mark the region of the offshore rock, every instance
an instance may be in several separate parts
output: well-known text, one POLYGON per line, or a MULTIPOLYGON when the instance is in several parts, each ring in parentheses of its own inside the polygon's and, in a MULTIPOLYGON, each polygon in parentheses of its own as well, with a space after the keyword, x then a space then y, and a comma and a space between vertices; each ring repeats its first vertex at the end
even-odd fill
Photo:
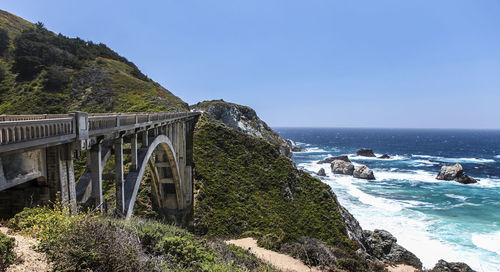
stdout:
POLYGON ((326 176, 326 173, 324 168, 321 168, 317 173, 318 176, 326 176))
POLYGON ((354 169, 354 165, 350 162, 348 162, 340 160, 333 160, 331 164, 332 173, 337 174, 349 175, 353 175, 354 169))
POLYGON ((377 158, 384 159, 390 159, 391 157, 389 155, 385 154, 382 155, 377 158))
POLYGON ((356 155, 360 156, 371 157, 376 157, 375 154, 374 154, 372 149, 364 148, 362 148, 357 151, 356 155))
POLYGON ((438 262, 431 271, 432 272, 476 272, 476 271, 470 268, 467 264, 460 262, 447 262, 441 259, 438 262))
POLYGON ((353 175, 353 176, 357 178, 371 180, 375 180, 375 177, 372 170, 366 166, 364 165, 362 165, 360 166, 354 170, 353 175))
POLYGON ((335 160, 341 160, 347 162, 351 162, 348 157, 349 156, 343 155, 342 156, 338 156, 328 157, 325 159, 321 160, 316 164, 321 164, 330 163, 334 161, 335 160))
POLYGON ((465 184, 470 184, 475 183, 478 181, 477 180, 466 175, 463 169, 462 165, 457 163, 458 164, 456 164, 452 166, 444 166, 442 167, 440 172, 436 177, 436 179, 441 180, 454 180, 460 183, 465 184))

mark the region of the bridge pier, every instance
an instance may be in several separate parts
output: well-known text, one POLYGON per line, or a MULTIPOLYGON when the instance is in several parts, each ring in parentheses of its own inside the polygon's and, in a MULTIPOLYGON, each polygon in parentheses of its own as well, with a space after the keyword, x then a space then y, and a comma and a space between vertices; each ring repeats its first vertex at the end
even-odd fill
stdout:
POLYGON ((90 153, 90 163, 91 185, 91 190, 90 203, 96 208, 101 211, 103 210, 102 203, 103 205, 102 182, 102 176, 103 168, 101 158, 102 148, 102 144, 99 142, 91 146, 90 153))
POLYGON ((131 164, 130 168, 132 171, 136 171, 137 169, 138 159, 137 154, 138 156, 137 143, 137 133, 134 132, 130 137, 131 151, 131 164))
POLYGON ((116 213, 120 216, 124 215, 125 200, 124 191, 124 180, 123 157, 123 138, 119 137, 117 140, 116 138, 114 143, 115 165, 115 177, 116 199, 116 213))

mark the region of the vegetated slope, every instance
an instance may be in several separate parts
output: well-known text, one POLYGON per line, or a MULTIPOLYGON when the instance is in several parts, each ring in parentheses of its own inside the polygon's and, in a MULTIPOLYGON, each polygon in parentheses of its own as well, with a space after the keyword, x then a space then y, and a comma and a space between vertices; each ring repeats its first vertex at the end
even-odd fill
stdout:
POLYGON ((188 105, 179 98, 143 74, 134 64, 107 47, 103 43, 98 44, 78 38, 69 38, 62 35, 57 35, 46 29, 40 22, 35 25, 7 12, 0 10, 0 68, 0 113, 7 114, 51 113, 64 113, 72 111, 103 112, 180 111, 188 111, 188 105))
MULTIPOLYGON (((196 195, 195 199, 194 228, 197 233, 213 237, 240 237, 251 236, 257 238, 260 245, 270 249, 281 251, 302 259, 306 264, 327 266, 326 270, 337 267, 351 271, 375 271, 375 265, 355 254, 357 244, 349 240, 342 216, 334 194, 328 185, 296 168, 292 160, 280 153, 280 146, 245 131, 232 128, 208 110, 203 113, 197 124, 194 137, 195 181, 196 195)), ((229 108, 239 105, 228 104, 229 108)))
POLYGON ((104 216, 87 213, 82 213, 72 216, 68 216, 67 211, 57 205, 53 208, 27 208, 10 220, 8 224, 11 230, 33 236, 41 240, 37 248, 45 253, 51 262, 54 271, 194 271, 204 271, 208 272, 217 271, 275 271, 274 269, 243 250, 234 246, 226 245, 221 241, 215 240, 209 241, 198 237, 180 228, 152 220, 135 219, 127 220, 119 220, 104 216))

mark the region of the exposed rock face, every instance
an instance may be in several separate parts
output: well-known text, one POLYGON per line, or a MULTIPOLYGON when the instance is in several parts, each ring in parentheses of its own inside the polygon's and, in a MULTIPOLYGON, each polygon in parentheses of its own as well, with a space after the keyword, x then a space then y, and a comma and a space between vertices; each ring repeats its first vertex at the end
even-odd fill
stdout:
POLYGON ((467 264, 460 262, 447 262, 441 259, 438 262, 435 266, 431 271, 432 272, 476 272, 476 271, 470 268, 467 264))
POLYGON ((318 176, 326 176, 326 173, 324 168, 321 168, 317 173, 318 176))
POLYGON ((321 160, 317 163, 320 164, 330 163, 333 162, 335 160, 341 160, 347 162, 351 162, 348 157, 349 156, 343 155, 341 156, 339 156, 329 157, 323 160, 321 160))
POLYGON ((375 177, 372 170, 366 166, 364 165, 362 165, 360 166, 354 170, 353 175, 354 177, 364 179, 371 180, 375 180, 375 177))
POLYGON ((374 155, 373 150, 366 148, 362 148, 357 151, 356 155, 360 156, 371 157, 375 157, 375 153, 374 155))
POLYGON ((468 184, 475 183, 478 181, 477 180, 466 175, 463 169, 462 165, 457 163, 458 164, 456 164, 452 166, 444 166, 442 167, 440 172, 437 176, 436 179, 441 180, 454 180, 458 182, 464 184, 468 184))
POLYGON ((347 162, 340 160, 334 160, 331 164, 332 173, 337 174, 349 175, 353 175, 354 170, 354 166, 351 162, 347 162))
POLYGON ((204 101, 191 106, 191 110, 198 110, 209 114, 214 119, 219 121, 230 128, 258 138, 264 139, 265 140, 272 144, 279 145, 280 153, 285 156, 291 158, 292 154, 292 149, 289 145, 279 134, 274 131, 263 121, 259 118, 254 110, 249 107, 227 102, 220 100, 215 100, 213 101, 204 101))
POLYGON ((289 139, 287 139, 286 142, 292 151, 293 152, 305 152, 306 150, 306 148, 304 148, 297 146, 297 145, 293 140, 289 139))
POLYGON ((422 267, 421 261, 412 253, 397 244, 397 239, 388 232, 383 230, 365 231, 361 228, 358 221, 340 204, 336 198, 334 200, 338 203, 340 213, 343 218, 347 233, 351 240, 357 242, 359 246, 357 253, 368 259, 375 261, 379 261, 389 263, 407 264, 419 269, 422 267))
POLYGON ((379 157, 377 158, 384 159, 389 159, 392 157, 388 156, 390 155, 384 154, 379 157))
POLYGON ((415 255, 396 243, 397 239, 390 233, 384 230, 377 230, 377 229, 373 231, 363 230, 363 241, 366 249, 366 253, 370 256, 376 259, 386 263, 391 262, 399 264, 406 264, 418 268, 422 268, 422 263, 415 255))

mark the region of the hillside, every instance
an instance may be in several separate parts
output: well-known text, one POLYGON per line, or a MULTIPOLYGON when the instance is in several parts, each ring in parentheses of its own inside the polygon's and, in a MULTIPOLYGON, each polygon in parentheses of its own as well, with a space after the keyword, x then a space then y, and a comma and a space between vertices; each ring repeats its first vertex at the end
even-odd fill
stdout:
POLYGON ((32 24, 10 13, 0 10, 0 97, 0 114, 57 113, 64 113, 77 110, 91 112, 132 112, 155 111, 188 111, 188 105, 169 91, 143 74, 134 64, 107 47, 103 43, 98 44, 78 38, 69 38, 61 34, 56 34, 46 29, 42 23, 32 24))

